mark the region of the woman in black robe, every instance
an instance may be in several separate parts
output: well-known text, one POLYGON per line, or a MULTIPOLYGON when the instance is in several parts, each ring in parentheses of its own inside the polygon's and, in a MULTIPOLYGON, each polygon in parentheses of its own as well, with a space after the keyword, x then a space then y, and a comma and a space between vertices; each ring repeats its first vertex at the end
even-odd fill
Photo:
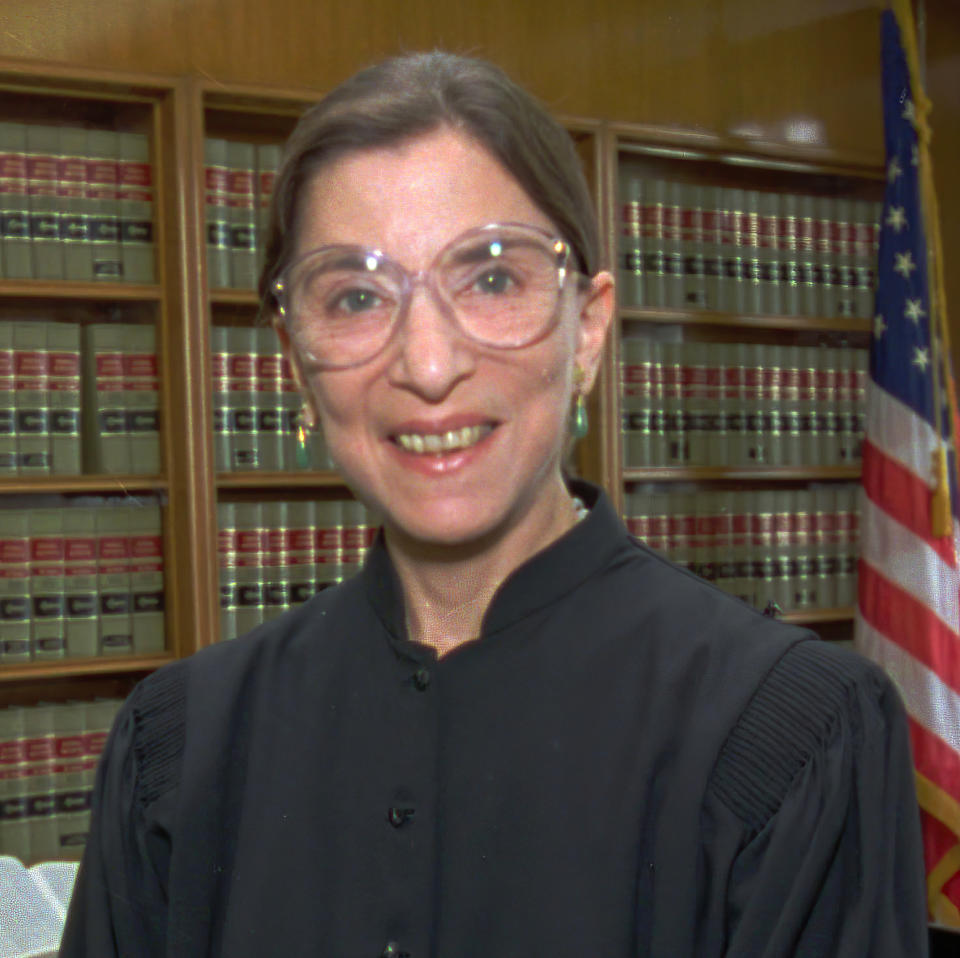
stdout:
POLYGON ((612 277, 600 269, 599 240, 590 200, 571 141, 531 98, 488 63, 438 53, 393 59, 356 75, 307 113, 290 140, 277 179, 261 294, 304 394, 303 429, 321 425, 332 456, 354 494, 382 517, 382 531, 359 575, 249 634, 162 669, 137 686, 117 720, 99 772, 92 830, 64 936, 63 958, 323 956, 327 958, 530 958, 918 956, 925 953, 924 878, 905 724, 898 698, 880 671, 857 657, 768 619, 632 541, 600 489, 563 478, 568 443, 585 429, 584 398, 594 381, 614 307, 612 277))

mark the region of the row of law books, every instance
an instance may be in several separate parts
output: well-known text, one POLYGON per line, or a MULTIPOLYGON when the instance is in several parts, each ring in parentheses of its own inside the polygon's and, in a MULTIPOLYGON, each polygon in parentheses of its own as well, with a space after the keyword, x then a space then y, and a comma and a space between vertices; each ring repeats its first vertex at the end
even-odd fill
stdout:
POLYGON ((27 475, 101 473, 160 473, 159 408, 159 375, 154 326, 112 323, 87 324, 35 320, 0 322, 0 475, 27 475))
POLYGON ((164 650, 164 564, 161 507, 155 499, 110 499, 103 497, 81 497, 68 506, 26 507, 12 498, 4 502, 0 514, 0 666, 38 660, 159 653, 164 650))
POLYGON ((718 310, 744 314, 872 317, 881 203, 864 199, 732 188, 646 177, 628 164, 621 168, 619 188, 618 265, 622 304, 628 306, 718 310))
MULTIPOLYGON (((296 450, 298 418, 302 400, 293 380, 289 364, 280 352, 277 337, 272 328, 214 326, 211 330, 212 373, 214 396, 214 445, 216 469, 221 472, 256 470, 265 471, 291 471, 296 469, 296 450)), ((315 430, 310 436, 310 467, 319 470, 334 469, 321 433, 315 430)))
POLYGON ((667 491, 641 483, 628 488, 625 500, 626 524, 633 535, 675 562, 762 610, 773 601, 783 612, 853 607, 856 600, 856 569, 859 550, 859 484, 853 483, 815 485, 801 489, 728 490, 678 489, 667 491))
POLYGON ((621 372, 621 430, 625 466, 830 466, 859 464, 861 457, 869 350, 857 347, 795 346, 745 343, 670 342, 644 337, 626 337, 622 343, 621 372))
POLYGON ((291 607, 306 601, 316 593, 353 575, 359 568, 377 533, 378 524, 362 504, 352 499, 311 501, 222 502, 218 504, 220 583, 221 638, 230 638, 240 635, 291 607))
POLYGON ((279 144, 250 143, 208 136, 205 140, 205 204, 208 282, 210 287, 249 289, 256 288, 262 256, 271 195, 282 148, 279 144))
POLYGON ((91 801, 97 764, 122 701, 114 699, 101 699, 93 701, 0 708, 0 855, 11 855, 28 864, 59 860, 80 860, 89 833, 91 801))
POLYGON ((149 139, 145 133, 0 121, 0 276, 11 279, 94 281, 155 283, 154 192, 149 139))

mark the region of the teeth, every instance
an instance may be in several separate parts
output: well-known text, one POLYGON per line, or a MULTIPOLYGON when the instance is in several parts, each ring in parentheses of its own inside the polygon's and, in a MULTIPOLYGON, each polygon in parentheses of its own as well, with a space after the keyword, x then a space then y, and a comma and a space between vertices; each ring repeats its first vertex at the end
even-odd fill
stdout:
POLYGON ((490 432, 492 427, 485 425, 467 426, 458 430, 451 430, 443 434, 401 434, 396 437, 398 444, 407 451, 418 453, 434 453, 447 452, 469 447, 473 445, 490 432))

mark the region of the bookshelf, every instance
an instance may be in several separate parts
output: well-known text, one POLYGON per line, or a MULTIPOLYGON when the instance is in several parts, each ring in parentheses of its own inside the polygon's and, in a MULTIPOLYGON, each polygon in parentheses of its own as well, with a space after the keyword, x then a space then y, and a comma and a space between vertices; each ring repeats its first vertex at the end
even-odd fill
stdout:
MULTIPOLYGON (((256 335, 259 304, 254 290, 249 245, 256 264, 258 191, 244 208, 247 222, 228 222, 226 235, 240 237, 243 282, 227 284, 212 261, 222 253, 210 241, 209 140, 242 145, 253 158, 280 145, 317 91, 218 84, 204 78, 126 75, 91 70, 0 64, 0 88, 8 95, 0 120, 147 133, 153 177, 154 282, 0 278, 0 320, 148 325, 156 330, 160 388, 160 470, 147 475, 130 472, 0 476, 0 504, 18 503, 31 496, 58 497, 66 504, 84 497, 155 497, 162 503, 167 640, 162 655, 35 661, 0 666, 0 690, 5 701, 38 701, 47 696, 97 695, 103 686, 129 683, 164 661, 189 654, 219 638, 218 507, 254 501, 336 500, 348 495, 339 476, 328 467, 299 471, 285 459, 248 462, 248 468, 222 468, 217 449, 214 345, 221 329, 256 335)), ((577 472, 608 487, 622 513, 630 488, 761 491, 854 483, 860 473, 855 463, 636 462, 626 457, 620 427, 625 409, 619 376, 627 343, 650 334, 671 344, 703 344, 709 359, 719 347, 748 343, 755 347, 866 344, 871 326, 866 315, 802 315, 764 310, 748 313, 735 304, 711 309, 686 301, 631 302, 622 281, 619 320, 590 409, 594 429, 575 451, 577 472)), ((872 202, 878 195, 883 173, 864 159, 802 150, 766 149, 698 134, 565 116, 599 206, 611 264, 621 256, 622 170, 638 170, 649 180, 678 181, 691 188, 752 188, 772 194, 802 193, 872 202)), ((790 611, 786 617, 808 622, 824 632, 850 619, 849 607, 790 611)))
MULTIPOLYGON (((601 471, 629 525, 636 491, 678 502, 696 515, 685 524, 676 516, 671 528, 657 527, 652 544, 760 607, 773 599, 787 620, 809 625, 826 638, 848 638, 853 614, 853 541, 843 564, 838 544, 817 546, 818 524, 829 528, 832 519, 804 513, 807 497, 853 490, 858 480, 863 388, 871 322, 875 224, 882 195, 883 170, 860 157, 800 149, 766 148, 716 137, 628 125, 610 125, 605 138, 605 219, 609 259, 618 276, 618 324, 601 381, 601 471), (823 601, 805 583, 828 563, 845 569, 841 603, 823 601), (793 496, 796 510, 776 531, 754 503, 793 496), (763 525, 777 546, 773 558, 756 554, 764 538, 750 539, 763 525), (753 583, 720 580, 751 578, 743 569, 752 564, 753 583)), ((648 526, 637 520, 633 530, 642 537, 648 526)))

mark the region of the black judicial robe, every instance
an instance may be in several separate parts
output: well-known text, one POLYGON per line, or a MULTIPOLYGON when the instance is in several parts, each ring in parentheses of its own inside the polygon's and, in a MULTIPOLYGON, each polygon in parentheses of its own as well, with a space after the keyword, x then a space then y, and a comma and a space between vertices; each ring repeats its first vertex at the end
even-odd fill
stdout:
POLYGON ((528 958, 921 956, 926 954, 924 888, 918 821, 903 711, 887 679, 867 661, 768 619, 633 542, 601 493, 577 489, 594 507, 584 521, 509 577, 488 609, 481 638, 438 660, 432 650, 406 640, 400 586, 381 542, 357 577, 235 641, 213 647, 151 675, 135 689, 118 717, 99 769, 91 834, 68 918, 62 958, 246 958, 318 956, 322 958, 528 958))

